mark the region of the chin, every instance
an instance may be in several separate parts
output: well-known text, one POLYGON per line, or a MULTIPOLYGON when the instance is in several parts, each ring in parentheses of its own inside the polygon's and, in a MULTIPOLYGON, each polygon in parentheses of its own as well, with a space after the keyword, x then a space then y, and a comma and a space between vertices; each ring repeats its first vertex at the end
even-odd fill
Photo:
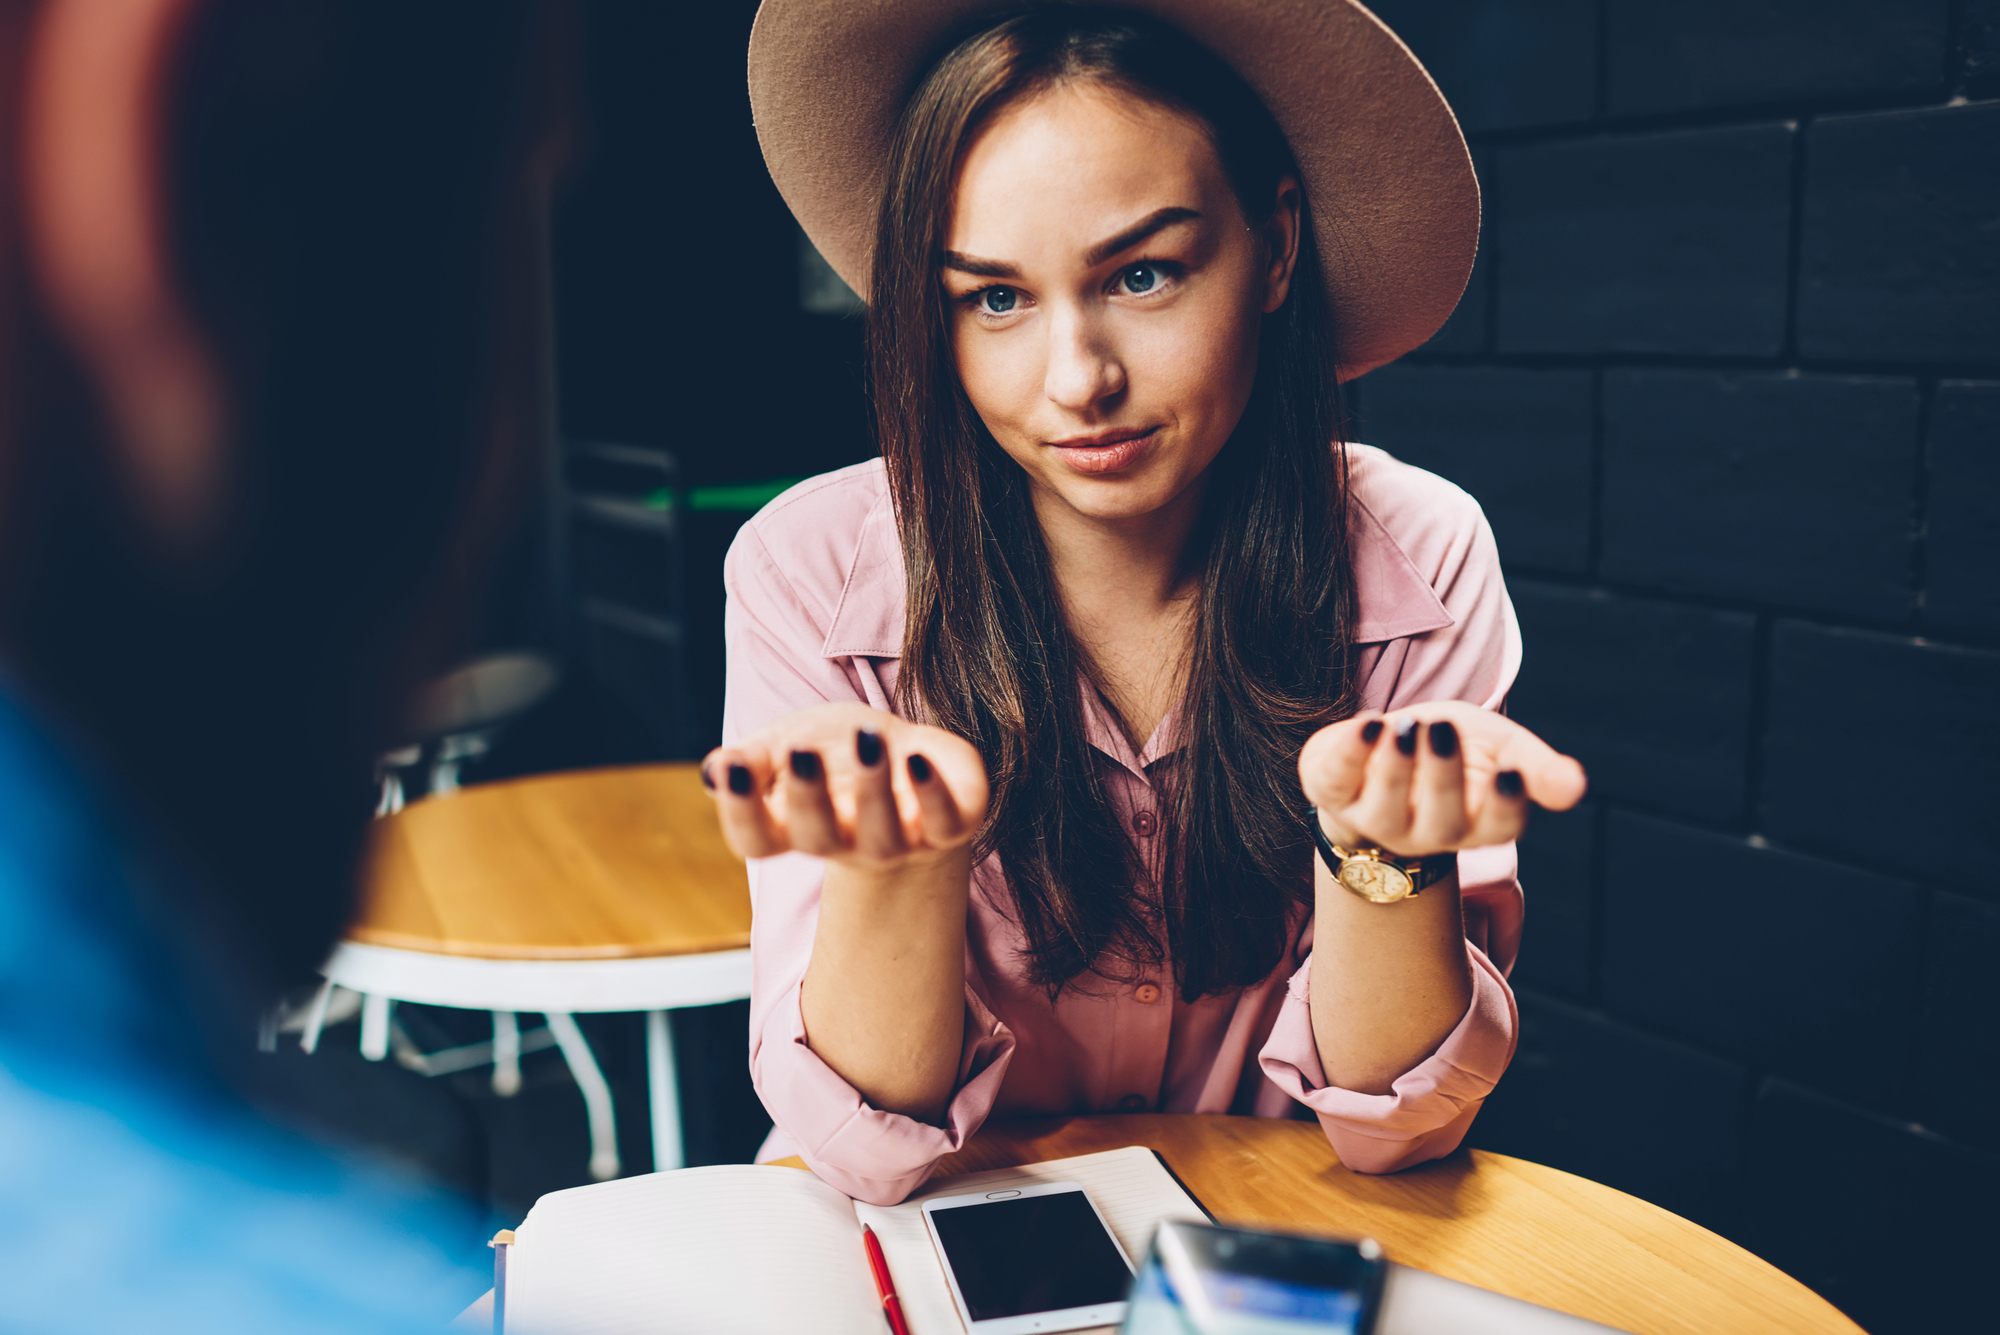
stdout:
POLYGON ((1140 518, 1164 508, 1180 490, 1155 477, 1138 477, 1121 475, 1092 479, 1065 478, 1049 488, 1071 509, 1089 518, 1103 520, 1123 520, 1140 518))

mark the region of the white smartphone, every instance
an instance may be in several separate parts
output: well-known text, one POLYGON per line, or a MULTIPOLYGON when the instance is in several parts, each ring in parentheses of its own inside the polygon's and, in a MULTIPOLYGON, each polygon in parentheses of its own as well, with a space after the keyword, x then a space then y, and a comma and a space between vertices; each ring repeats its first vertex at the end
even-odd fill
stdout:
POLYGON ((1078 1182, 1058 1182, 933 1199, 923 1203, 924 1217, 968 1335, 1042 1335, 1121 1323, 1125 1318, 1133 1265, 1078 1182))

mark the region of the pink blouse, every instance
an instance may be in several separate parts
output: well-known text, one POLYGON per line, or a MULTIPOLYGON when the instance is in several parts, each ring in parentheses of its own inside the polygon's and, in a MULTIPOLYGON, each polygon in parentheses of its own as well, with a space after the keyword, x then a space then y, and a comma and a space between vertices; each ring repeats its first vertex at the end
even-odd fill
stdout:
MULTIPOLYGON (((1515 958, 1524 910, 1512 844, 1459 855, 1474 992, 1468 1012, 1437 1049, 1377 1096, 1328 1084, 1314 1045, 1308 999, 1313 919, 1301 909, 1287 956, 1263 984, 1186 1004, 1177 997, 1170 962, 1155 977, 1116 985, 1086 976, 1051 1003, 1018 963, 1023 938, 1002 910, 1005 886, 994 858, 974 868, 965 963, 966 1029, 955 1090, 943 1127, 875 1109, 812 1051, 802 1020, 799 993, 813 946, 824 864, 799 853, 750 862, 754 912, 750 1066, 755 1085, 776 1126, 760 1159, 799 1153, 822 1179, 867 1202, 896 1203, 924 1181, 937 1158, 962 1146, 987 1117, 1145 1111, 1289 1115, 1299 1103, 1316 1114, 1343 1163, 1359 1172, 1386 1173, 1452 1152, 1512 1057, 1518 1018, 1505 976, 1515 958)), ((771 502, 743 528, 726 558, 728 679, 723 736, 733 741, 793 711, 827 701, 858 701, 892 712, 907 595, 883 466, 878 459, 806 481, 771 502)), ((1367 446, 1351 446, 1362 701, 1375 710, 1451 698, 1499 709, 1521 662, 1520 637, 1489 529, 1475 501, 1450 483, 1367 446)), ((1171 716, 1138 755, 1087 689, 1087 722, 1113 801, 1145 850, 1155 830, 1153 763, 1171 750, 1171 716)))

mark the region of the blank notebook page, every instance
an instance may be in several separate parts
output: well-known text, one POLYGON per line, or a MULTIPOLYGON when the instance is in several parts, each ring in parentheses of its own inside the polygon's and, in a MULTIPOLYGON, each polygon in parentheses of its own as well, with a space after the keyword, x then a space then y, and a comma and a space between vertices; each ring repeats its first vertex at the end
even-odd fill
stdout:
POLYGON ((509 1263, 507 1335, 665 1335, 669 1332, 733 1335, 794 1331, 880 1335, 884 1328, 852 1205, 845 1196, 808 1173, 788 1168, 730 1165, 635 1177, 543 1196, 522 1224, 509 1263))
POLYGON ((963 1329, 920 1210, 924 1200, 937 1197, 979 1193, 1046 1182, 1071 1181, 1080 1182, 1135 1267, 1142 1263, 1157 1225, 1166 1220, 1206 1221, 1206 1216, 1151 1151, 1137 1146, 1019 1167, 934 1180, 898 1206, 878 1207, 855 1201, 852 1212, 879 1235, 912 1335, 963 1335, 963 1329))

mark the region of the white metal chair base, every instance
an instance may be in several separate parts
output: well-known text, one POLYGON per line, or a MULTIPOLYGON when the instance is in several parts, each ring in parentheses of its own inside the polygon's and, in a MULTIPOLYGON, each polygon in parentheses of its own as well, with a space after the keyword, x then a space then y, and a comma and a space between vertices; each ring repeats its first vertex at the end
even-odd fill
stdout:
POLYGON ((750 953, 747 949, 703 954, 579 960, 497 960, 343 942, 321 968, 326 981, 311 1005, 301 1043, 308 1052, 316 1047, 334 985, 363 995, 361 1051, 373 1061, 388 1056, 397 1034, 392 1012, 395 1001, 492 1011, 496 1030, 491 1047, 495 1092, 504 1095, 519 1088, 519 1056, 523 1048, 515 1013, 541 1012, 584 1097, 591 1137, 591 1174, 600 1181, 619 1175, 612 1092, 572 1014, 644 1011, 647 1015, 648 1086, 655 1172, 683 1167, 684 1151, 673 1043, 667 1011, 684 1007, 717 1004, 749 997, 750 953))

